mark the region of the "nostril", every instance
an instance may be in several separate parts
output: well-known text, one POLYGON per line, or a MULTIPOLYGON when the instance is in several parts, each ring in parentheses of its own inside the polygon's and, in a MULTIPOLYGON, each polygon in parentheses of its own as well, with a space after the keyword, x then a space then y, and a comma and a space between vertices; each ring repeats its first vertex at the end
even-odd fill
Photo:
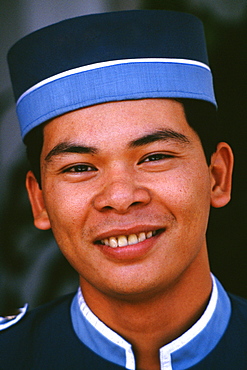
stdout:
POLYGON ((102 206, 102 210, 111 210, 115 207, 108 206, 104 206, 103 208, 102 206))
POLYGON ((113 206, 103 206, 100 210, 101 212, 105 212, 114 210, 119 213, 123 213, 123 214, 129 211, 132 207, 136 207, 141 206, 144 204, 141 202, 136 201, 128 205, 121 205, 121 204, 113 206))
POLYGON ((132 206, 139 205, 143 202, 134 202, 130 205, 132 206))

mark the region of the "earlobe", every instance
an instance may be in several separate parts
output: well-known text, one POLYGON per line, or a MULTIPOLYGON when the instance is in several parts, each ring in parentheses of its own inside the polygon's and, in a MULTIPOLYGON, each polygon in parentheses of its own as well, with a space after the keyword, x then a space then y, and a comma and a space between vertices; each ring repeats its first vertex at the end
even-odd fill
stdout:
POLYGON ((39 186, 39 185, 32 171, 27 172, 26 181, 26 186, 28 194, 32 209, 33 216, 34 218, 34 225, 39 229, 43 230, 47 230, 51 228, 51 227, 48 215, 45 206, 43 198, 43 193, 39 186))
POLYGON ((210 170, 211 174, 211 205, 217 208, 225 206, 229 202, 231 198, 232 177, 233 167, 234 160, 232 151, 230 147, 227 143, 222 142, 218 144, 216 152, 212 155, 211 160, 210 170))

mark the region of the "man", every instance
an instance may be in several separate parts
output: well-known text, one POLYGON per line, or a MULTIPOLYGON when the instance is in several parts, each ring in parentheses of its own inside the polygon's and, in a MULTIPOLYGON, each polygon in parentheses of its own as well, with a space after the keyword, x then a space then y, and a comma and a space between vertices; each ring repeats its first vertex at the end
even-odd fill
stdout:
POLYGON ((205 237, 210 207, 222 207, 230 201, 233 154, 228 144, 220 141, 209 157, 201 145, 206 139, 215 136, 209 119, 213 117, 216 105, 204 42, 202 26, 199 20, 187 14, 162 11, 131 11, 81 17, 65 21, 38 31, 19 41, 9 53, 9 63, 22 133, 32 165, 32 171, 28 171, 26 183, 36 226, 40 229, 52 229, 58 246, 79 275, 80 285, 78 292, 27 313, 24 308, 20 315, 10 320, 2 319, 1 350, 1 369, 8 369, 182 369, 245 369, 247 364, 247 304, 245 300, 227 294, 215 277, 210 272, 205 237))

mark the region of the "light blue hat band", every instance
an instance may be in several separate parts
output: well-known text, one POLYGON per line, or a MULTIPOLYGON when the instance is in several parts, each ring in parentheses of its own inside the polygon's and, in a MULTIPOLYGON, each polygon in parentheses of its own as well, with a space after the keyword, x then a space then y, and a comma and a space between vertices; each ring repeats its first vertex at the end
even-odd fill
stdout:
POLYGON ((205 100, 216 105, 213 87, 212 76, 210 69, 206 64, 197 61, 168 58, 146 58, 144 59, 137 59, 113 61, 98 63, 73 69, 59 74, 38 83, 21 95, 17 103, 17 112, 21 127, 22 137, 33 128, 40 124, 57 116, 76 109, 102 103, 125 100, 129 100, 149 98, 187 98, 205 100))

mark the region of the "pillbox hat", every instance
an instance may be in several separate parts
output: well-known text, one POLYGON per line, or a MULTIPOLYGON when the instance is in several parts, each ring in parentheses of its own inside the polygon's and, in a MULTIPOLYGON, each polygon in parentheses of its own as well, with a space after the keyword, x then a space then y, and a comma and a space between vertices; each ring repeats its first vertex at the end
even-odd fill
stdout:
POLYGON ((212 75, 209 67, 202 22, 193 15, 178 12, 159 10, 138 10, 87 15, 65 20, 34 32, 18 41, 9 51, 8 58, 10 73, 15 97, 17 104, 17 112, 23 137, 36 126, 48 120, 65 113, 76 109, 106 102, 134 99, 153 98, 187 98, 204 100, 216 105, 213 88, 212 75))

